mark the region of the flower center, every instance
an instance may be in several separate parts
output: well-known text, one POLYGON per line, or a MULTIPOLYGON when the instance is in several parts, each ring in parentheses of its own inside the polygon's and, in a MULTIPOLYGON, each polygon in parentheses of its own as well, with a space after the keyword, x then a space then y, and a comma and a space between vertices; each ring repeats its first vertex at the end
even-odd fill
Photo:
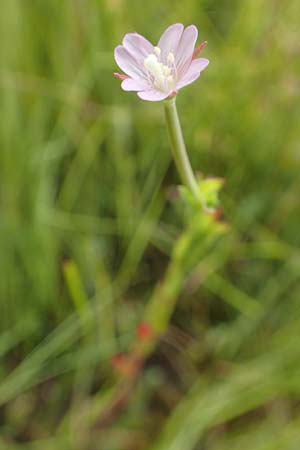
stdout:
POLYGON ((154 53, 147 56, 144 61, 144 65, 150 75, 151 81, 156 88, 164 92, 169 92, 173 90, 176 86, 175 73, 175 67, 174 63, 175 59, 174 54, 170 51, 167 57, 167 65, 160 61, 161 49, 158 47, 154 47, 154 53))

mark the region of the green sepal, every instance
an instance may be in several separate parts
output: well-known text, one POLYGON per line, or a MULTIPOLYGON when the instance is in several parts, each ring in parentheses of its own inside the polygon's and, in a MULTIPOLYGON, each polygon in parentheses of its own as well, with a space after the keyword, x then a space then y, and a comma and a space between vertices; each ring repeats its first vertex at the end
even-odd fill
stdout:
POLYGON ((207 212, 213 213, 218 209, 220 205, 219 194, 224 182, 223 178, 212 178, 197 178, 199 197, 197 197, 185 186, 179 186, 179 191, 185 203, 190 206, 194 209, 199 209, 200 206, 207 212))

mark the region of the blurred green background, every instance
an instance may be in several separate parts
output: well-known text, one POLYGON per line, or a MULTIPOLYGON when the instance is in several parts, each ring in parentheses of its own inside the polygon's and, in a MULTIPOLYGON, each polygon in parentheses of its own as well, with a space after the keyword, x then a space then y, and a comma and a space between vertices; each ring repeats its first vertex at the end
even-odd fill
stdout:
POLYGON ((300 436, 300 235, 299 172, 300 166, 299 89, 300 57, 300 4, 298 0, 187 0, 183 1, 97 0, 2 0, 0 22, 0 201, 0 271, 0 450, 98 450, 299 450, 300 436), (166 26, 176 22, 198 25, 200 41, 209 40, 203 55, 212 62, 197 82, 180 92, 177 103, 193 167, 207 175, 225 177, 226 185, 221 197, 225 220, 230 224, 230 231, 202 260, 197 273, 185 284, 168 331, 145 367, 123 413, 104 428, 90 420, 90 410, 102 403, 115 379, 110 358, 126 349, 135 338, 135 330, 154 287, 160 282, 169 263, 173 243, 181 229, 180 214, 170 188, 179 182, 170 152, 161 104, 141 102, 134 93, 124 93, 111 73, 116 70, 112 51, 126 32, 137 31, 155 43, 166 26))

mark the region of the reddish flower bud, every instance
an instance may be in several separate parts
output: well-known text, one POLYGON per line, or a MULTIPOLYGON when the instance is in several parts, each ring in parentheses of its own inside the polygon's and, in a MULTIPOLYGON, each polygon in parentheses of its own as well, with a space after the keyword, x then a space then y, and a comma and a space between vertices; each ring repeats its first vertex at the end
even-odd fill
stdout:
POLYGON ((153 330, 149 324, 145 322, 143 322, 138 325, 136 330, 138 339, 141 341, 149 340, 149 339, 153 338, 154 334, 153 330))
POLYGON ((120 353, 115 355, 111 358, 111 362, 112 366, 116 372, 123 376, 130 377, 134 377, 140 367, 139 361, 128 356, 122 353, 120 353))
POLYGON ((213 217, 215 221, 218 221, 222 219, 223 215, 223 210, 220 208, 219 208, 215 210, 213 214, 213 217))

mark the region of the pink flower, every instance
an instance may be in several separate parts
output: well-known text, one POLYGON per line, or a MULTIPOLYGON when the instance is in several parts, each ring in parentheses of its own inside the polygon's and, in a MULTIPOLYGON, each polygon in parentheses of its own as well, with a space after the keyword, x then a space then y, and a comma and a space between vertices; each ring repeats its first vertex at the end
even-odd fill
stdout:
POLYGON ((126 75, 115 73, 114 75, 122 81, 121 88, 126 91, 136 91, 138 96, 143 100, 154 101, 160 101, 177 94, 178 90, 185 86, 190 84, 196 80, 209 63, 207 59, 197 57, 202 49, 206 44, 206 42, 202 43, 195 51, 195 45, 198 35, 198 31, 196 26, 192 25, 185 28, 182 24, 177 23, 166 29, 158 42, 157 46, 153 46, 149 41, 142 36, 136 33, 130 33, 125 35, 122 45, 116 47, 114 54, 116 62, 121 69, 126 75))

